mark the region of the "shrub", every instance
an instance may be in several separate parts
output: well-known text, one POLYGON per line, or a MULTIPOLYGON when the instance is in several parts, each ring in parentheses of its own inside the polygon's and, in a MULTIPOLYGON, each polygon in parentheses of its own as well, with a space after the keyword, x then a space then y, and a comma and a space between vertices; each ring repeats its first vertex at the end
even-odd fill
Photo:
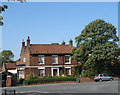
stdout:
POLYGON ((44 78, 52 78, 52 76, 50 75, 45 75, 44 78))
POLYGON ((37 75, 33 74, 30 73, 28 77, 27 75, 27 80, 32 79, 38 79, 39 77, 37 75))
POLYGON ((59 77, 47 78, 49 77, 45 78, 34 79, 30 79, 26 80, 23 82, 23 85, 28 85, 26 84, 30 85, 28 84, 39 83, 46 83, 53 82, 66 81, 75 81, 76 80, 75 77, 65 77, 57 76, 59 77))

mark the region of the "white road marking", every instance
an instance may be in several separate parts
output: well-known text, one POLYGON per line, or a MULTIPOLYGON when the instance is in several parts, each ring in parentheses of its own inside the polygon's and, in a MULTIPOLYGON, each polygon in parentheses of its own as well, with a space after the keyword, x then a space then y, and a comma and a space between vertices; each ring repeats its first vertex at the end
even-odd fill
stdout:
POLYGON ((49 92, 37 91, 24 91, 20 92, 15 92, 18 93, 49 93, 49 92))

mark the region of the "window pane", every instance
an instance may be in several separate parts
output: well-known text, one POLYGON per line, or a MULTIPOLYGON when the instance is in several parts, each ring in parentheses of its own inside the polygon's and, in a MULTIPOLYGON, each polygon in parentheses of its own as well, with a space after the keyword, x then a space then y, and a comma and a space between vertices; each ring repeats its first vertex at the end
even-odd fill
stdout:
POLYGON ((70 75, 70 68, 66 68, 66 69, 65 72, 66 70, 66 75, 70 75))
POLYGON ((39 75, 41 77, 45 76, 44 75, 44 69, 41 69, 39 75))
POLYGON ((65 56, 65 61, 66 63, 69 62, 70 56, 65 56))
POLYGON ((57 63, 58 59, 57 61, 58 57, 59 56, 52 56, 52 63, 57 63))
POLYGON ((42 63, 43 65, 44 61, 44 56, 40 55, 42 56, 39 56, 39 63, 42 63))

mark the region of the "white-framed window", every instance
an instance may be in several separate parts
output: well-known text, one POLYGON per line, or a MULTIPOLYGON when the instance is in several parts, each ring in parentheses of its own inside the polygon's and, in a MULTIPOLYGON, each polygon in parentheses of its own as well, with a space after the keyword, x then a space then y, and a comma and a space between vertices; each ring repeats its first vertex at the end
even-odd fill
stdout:
POLYGON ((71 59, 70 55, 65 55, 65 64, 70 64, 71 63, 71 59))
POLYGON ((58 64, 58 55, 52 55, 52 64, 58 64))
POLYGON ((19 79, 21 78, 24 79, 24 70, 20 70, 18 71, 19 79))
POLYGON ((39 64, 44 64, 44 55, 38 55, 39 59, 39 64))
POLYGON ((59 76, 59 68, 51 68, 51 75, 54 76, 59 76))
POLYGON ((40 77, 44 77, 45 75, 45 69, 39 69, 39 75, 40 77))
POLYGON ((23 60, 24 64, 26 61, 26 59, 24 57, 23 60))
POLYGON ((67 75, 71 75, 71 68, 65 68, 65 74, 67 75))

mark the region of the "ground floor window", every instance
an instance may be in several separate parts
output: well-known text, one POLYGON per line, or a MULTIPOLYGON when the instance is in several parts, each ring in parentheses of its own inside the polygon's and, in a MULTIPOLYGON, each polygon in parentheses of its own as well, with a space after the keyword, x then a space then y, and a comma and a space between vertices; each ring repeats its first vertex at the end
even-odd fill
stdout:
POLYGON ((45 75, 45 70, 44 69, 40 69, 39 74, 40 77, 44 77, 45 75))
POLYGON ((20 70, 18 71, 19 75, 19 80, 20 78, 24 79, 24 70, 20 70))
POLYGON ((71 68, 65 68, 65 74, 67 75, 71 75, 71 68))

